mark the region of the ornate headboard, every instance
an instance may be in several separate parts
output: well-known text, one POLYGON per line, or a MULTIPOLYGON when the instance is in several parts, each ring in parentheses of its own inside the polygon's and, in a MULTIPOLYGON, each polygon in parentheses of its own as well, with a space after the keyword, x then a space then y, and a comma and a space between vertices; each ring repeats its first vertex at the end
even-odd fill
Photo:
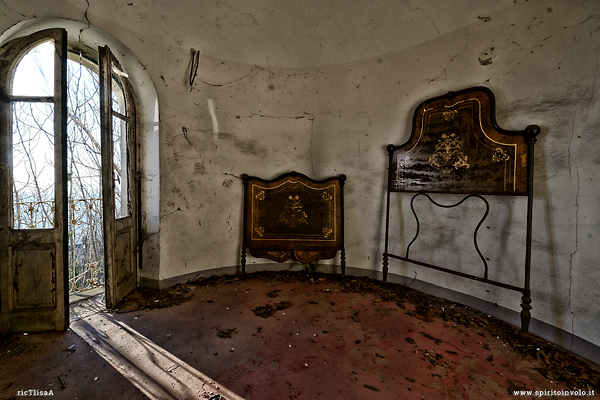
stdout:
POLYGON ((392 152, 392 161, 389 177, 390 190, 408 192, 469 193, 507 195, 527 195, 527 138, 535 136, 535 127, 529 127, 524 131, 507 131, 498 127, 493 119, 494 99, 492 92, 486 88, 473 88, 439 97, 423 102, 417 109, 414 116, 412 134, 408 142, 400 146, 389 145, 388 151, 392 152))
POLYGON ((483 87, 474 87, 427 100, 420 104, 414 113, 411 137, 405 144, 398 146, 391 144, 387 146, 389 160, 388 177, 385 248, 383 256, 383 278, 387 280, 389 257, 394 258, 501 287, 522 292, 522 331, 527 332, 530 319, 530 297, 529 282, 531 254, 531 223, 533 176, 533 146, 540 131, 539 126, 531 125, 521 131, 510 131, 499 128, 495 120, 495 101, 492 91, 483 87), (484 266, 483 277, 460 272, 455 269, 429 264, 409 257, 409 250, 419 234, 419 220, 412 203, 419 196, 424 196, 437 206, 446 208, 459 206, 468 198, 475 197, 485 202, 486 212, 474 231, 474 244, 484 266), (523 286, 509 284, 488 279, 488 265, 477 244, 477 231, 489 213, 489 204, 483 195, 524 196, 528 197, 525 278, 523 286), (394 192, 412 192, 411 208, 417 223, 417 233, 407 247, 404 256, 388 253, 390 209, 390 194, 394 192), (437 203, 428 193, 450 193, 467 195, 460 202, 450 205, 437 203))
POLYGON ((271 180, 266 180, 244 174, 242 178, 244 186, 244 215, 243 222, 242 271, 245 272, 246 258, 246 249, 254 257, 270 259, 279 262, 283 262, 294 256, 296 260, 306 263, 320 259, 331 259, 341 250, 341 269, 345 273, 345 265, 343 201, 343 187, 346 177, 342 175, 317 181, 297 172, 290 172, 271 180))

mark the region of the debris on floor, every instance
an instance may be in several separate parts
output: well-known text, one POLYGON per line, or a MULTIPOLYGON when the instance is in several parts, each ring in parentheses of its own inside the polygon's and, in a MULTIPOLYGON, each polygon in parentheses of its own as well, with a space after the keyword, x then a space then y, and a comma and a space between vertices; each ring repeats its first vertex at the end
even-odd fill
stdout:
MULTIPOLYGON (((333 275, 307 271, 281 271, 210 277, 162 290, 139 289, 132 293, 114 310, 97 309, 74 322, 71 329, 96 321, 97 328, 88 330, 84 340, 70 331, 0 337, 0 393, 9 399, 18 398, 19 390, 52 390, 55 399, 147 398, 145 394, 127 378, 125 372, 109 363, 94 350, 97 343, 108 343, 130 335, 140 347, 139 354, 152 360, 147 366, 155 366, 159 348, 164 359, 156 373, 169 380, 194 369, 220 383, 222 387, 246 400, 266 399, 360 399, 369 398, 419 400, 423 398, 450 398, 515 399, 514 391, 531 390, 543 393, 571 390, 600 394, 600 368, 535 336, 521 337, 517 328, 467 307, 421 293, 407 287, 360 277, 333 275), (114 325, 108 333, 109 321, 114 325)), ((219 400, 235 398, 213 388, 195 389, 193 398, 219 400)), ((129 360, 139 360, 135 353, 129 360)))
POLYGON ((226 339, 230 339, 232 338, 232 334, 236 333, 236 328, 229 328, 231 329, 227 329, 221 330, 217 329, 218 333, 218 337, 223 339, 228 338, 226 339))
MULTIPOLYGON (((284 310, 290 307, 292 303, 288 301, 282 301, 273 305, 271 304, 261 305, 256 307, 251 310, 255 315, 263 318, 267 318, 274 315, 276 311, 280 310, 284 310)), ((270 298, 269 294, 267 294, 270 298)))
POLYGON ((141 309, 153 309, 169 307, 180 304, 190 299, 193 295, 189 285, 185 284, 179 284, 170 288, 159 290, 141 287, 134 290, 120 301, 116 307, 115 311, 121 313, 133 311, 141 309))
MULTIPOLYGON (((538 372, 546 378, 562 382, 571 388, 596 388, 600 394, 600 370, 574 354, 533 335, 522 337, 519 333, 519 329, 493 317, 482 313, 474 309, 423 293, 403 285, 375 280, 365 277, 321 273, 308 270, 301 271, 267 271, 234 275, 212 276, 159 291, 141 288, 129 297, 118 309, 122 310, 140 308, 159 308, 179 304, 191 298, 192 287, 212 287, 232 284, 237 285, 250 281, 291 283, 295 282, 336 285, 345 293, 370 294, 376 296, 374 303, 383 302, 393 302, 408 315, 428 323, 437 319, 456 324, 460 328, 475 329, 480 332, 485 332, 504 341, 525 358, 536 361, 539 365, 538 372), (407 304, 411 304, 411 310, 406 309, 407 304), (158 298, 159 303, 153 303, 158 298)), ((253 308, 252 312, 259 317, 266 318, 273 316, 276 311, 285 309, 293 305, 287 301, 263 304, 253 308)), ((275 289, 265 293, 268 298, 273 299, 281 296, 281 289, 275 289)), ((438 345, 442 338, 428 338, 438 345)), ((429 354, 428 359, 435 356, 429 354)), ((428 333, 422 333, 426 338, 428 333)))

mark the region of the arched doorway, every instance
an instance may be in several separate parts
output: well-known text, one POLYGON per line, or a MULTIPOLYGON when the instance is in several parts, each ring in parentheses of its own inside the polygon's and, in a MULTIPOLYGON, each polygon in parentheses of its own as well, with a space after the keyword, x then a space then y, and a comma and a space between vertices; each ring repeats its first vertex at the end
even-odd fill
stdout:
POLYGON ((0 65, 2 102, 0 118, 0 152, 2 156, 0 184, 0 257, 3 266, 0 272, 1 308, 0 328, 2 332, 61 330, 68 326, 67 306, 70 293, 106 283, 106 305, 111 307, 136 286, 138 279, 139 182, 135 101, 127 76, 108 47, 100 47, 98 53, 69 45, 64 29, 49 29, 9 41, 0 50, 3 55, 0 65), (69 61, 69 46, 72 58, 79 58, 79 69, 69 61), (84 58, 90 68, 82 66, 84 58))

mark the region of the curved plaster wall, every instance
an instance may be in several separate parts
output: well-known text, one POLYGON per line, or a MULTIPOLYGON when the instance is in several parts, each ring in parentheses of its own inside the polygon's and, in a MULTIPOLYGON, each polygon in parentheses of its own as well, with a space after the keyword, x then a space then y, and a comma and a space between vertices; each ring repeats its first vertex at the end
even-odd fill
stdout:
MULTIPOLYGON (((239 63, 203 54, 193 90, 180 83, 189 55, 172 48, 162 70, 164 94, 159 97, 164 111, 161 142, 162 171, 161 232, 171 240, 161 243, 161 265, 169 265, 165 279, 239 264, 241 213, 241 184, 238 177, 243 173, 269 178, 293 169, 318 179, 343 172, 348 178, 345 188, 347 259, 350 266, 365 271, 380 271, 381 265, 386 157, 385 146, 389 143, 401 144, 408 138, 414 106, 426 98, 475 85, 489 86, 496 95, 498 123, 506 129, 521 129, 532 123, 543 127, 536 148, 534 231, 532 278, 533 318, 545 324, 532 326, 533 331, 598 361, 598 353, 590 356, 587 345, 600 345, 596 324, 599 316, 599 281, 593 260, 598 258, 598 195, 596 183, 598 138, 597 93, 598 10, 537 1, 498 11, 488 22, 478 22, 416 46, 370 59, 317 67, 277 68, 239 63), (560 331, 575 335, 562 337, 560 331)), ((480 244, 497 279, 519 283, 523 278, 525 200, 496 199, 485 231, 481 233, 480 244)), ((468 213, 437 217, 449 221, 449 230, 423 236, 426 258, 473 271, 480 267, 475 256, 461 250, 471 240, 462 230, 472 222, 468 213)), ((392 263, 391 272, 464 293, 502 309, 520 311, 520 295, 412 266, 392 263)), ((409 212, 405 204, 395 204, 394 232, 401 245, 412 237, 411 221, 399 222, 409 212)))

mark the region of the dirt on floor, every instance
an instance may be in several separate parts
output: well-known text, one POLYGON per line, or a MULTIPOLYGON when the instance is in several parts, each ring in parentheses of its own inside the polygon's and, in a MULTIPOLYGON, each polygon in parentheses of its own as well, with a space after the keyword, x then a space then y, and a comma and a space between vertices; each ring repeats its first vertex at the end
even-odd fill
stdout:
POLYGON ((14 400, 28 398, 66 399, 77 400, 108 399, 143 399, 139 390, 113 369, 109 364, 78 336, 69 330, 65 332, 49 332, 33 334, 4 335, 0 336, 0 400, 14 400))
MULTIPOLYGON (((513 398, 512 390, 549 388, 583 390, 600 394, 600 367, 533 335, 523 336, 516 327, 462 305, 424 294, 405 286, 359 277, 317 273, 306 270, 255 273, 209 277, 163 290, 136 289, 115 308, 104 312, 144 335, 150 340, 247 399, 337 399, 398 398, 409 399, 434 398, 442 392, 453 398, 513 398)), ((54 398, 94 400, 103 398, 142 399, 147 398, 73 331, 23 335, 0 336, 0 399, 21 399, 24 391, 39 390, 31 395, 52 391, 54 398)), ((101 312, 99 303, 80 304, 82 319, 89 313, 101 312)), ((545 398, 569 398, 550 395, 545 398)))
MULTIPOLYGON (((379 301, 394 302, 404 310, 407 303, 414 305, 414 310, 407 310, 406 314, 427 322, 440 319, 468 328, 484 330, 508 343, 514 350, 525 358, 539 363, 538 372, 545 378, 565 383, 570 389, 579 389, 594 390, 600 394, 600 367, 599 367, 564 349, 534 335, 522 335, 520 329, 469 307, 458 304, 420 292, 403 285, 375 280, 365 277, 360 277, 321 273, 306 270, 302 271, 267 271, 236 275, 213 276, 162 290, 140 288, 129 295, 118 305, 118 312, 126 312, 134 310, 162 308, 180 304, 191 298, 193 294, 191 288, 195 286, 217 286, 257 280, 267 283, 278 282, 287 283, 300 282, 336 284, 345 292, 376 295, 379 301)), ((289 307, 284 301, 272 305, 264 305, 251 310, 258 316, 265 318, 277 311, 289 307)), ((272 298, 277 298, 277 291, 266 294, 272 298)))

